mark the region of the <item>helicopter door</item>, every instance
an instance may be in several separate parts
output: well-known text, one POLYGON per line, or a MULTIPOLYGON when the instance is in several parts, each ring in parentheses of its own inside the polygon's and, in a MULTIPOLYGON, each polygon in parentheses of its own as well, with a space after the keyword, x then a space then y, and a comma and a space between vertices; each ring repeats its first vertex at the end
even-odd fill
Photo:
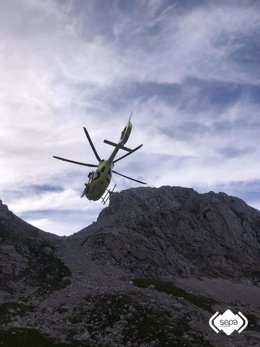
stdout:
POLYGON ((93 180, 93 181, 98 179, 99 178, 101 174, 99 170, 96 170, 93 180))

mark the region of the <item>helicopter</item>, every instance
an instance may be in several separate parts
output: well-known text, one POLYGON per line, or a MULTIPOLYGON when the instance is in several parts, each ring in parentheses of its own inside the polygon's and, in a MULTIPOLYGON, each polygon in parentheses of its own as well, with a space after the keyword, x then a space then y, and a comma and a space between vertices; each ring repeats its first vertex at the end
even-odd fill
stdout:
POLYGON ((82 193, 81 198, 85 197, 89 200, 97 201, 101 198, 104 205, 110 197, 114 191, 116 184, 111 191, 108 187, 111 181, 112 173, 142 184, 147 184, 141 181, 122 174, 114 170, 113 169, 115 163, 133 153, 139 149, 144 145, 142 144, 137 147, 133 149, 124 146, 130 136, 132 129, 131 114, 127 124, 121 133, 120 139, 118 143, 115 143, 111 141, 105 140, 103 142, 114 147, 115 147, 111 154, 107 160, 101 159, 96 150, 88 132, 86 128, 83 127, 85 134, 93 151, 95 156, 99 163, 98 165, 85 163, 80 162, 56 156, 53 156, 53 158, 72 163, 89 167, 97 167, 96 171, 89 172, 88 176, 88 180, 82 193), (115 158, 117 154, 120 149, 126 151, 128 153, 116 159, 115 158))

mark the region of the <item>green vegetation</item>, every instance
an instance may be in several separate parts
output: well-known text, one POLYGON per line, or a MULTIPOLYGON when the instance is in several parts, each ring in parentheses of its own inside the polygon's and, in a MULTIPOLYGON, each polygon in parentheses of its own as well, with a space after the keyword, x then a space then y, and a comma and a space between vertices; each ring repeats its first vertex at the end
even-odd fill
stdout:
POLYGON ((182 337, 185 332, 189 330, 188 323, 183 332, 183 333, 178 336, 174 333, 178 330, 179 322, 180 321, 172 322, 170 316, 168 312, 164 312, 159 310, 157 311, 153 309, 147 309, 143 307, 138 307, 138 310, 136 314, 130 322, 129 335, 130 336, 132 335, 136 337, 136 342, 141 343, 145 342, 148 343, 152 341, 158 341, 161 346, 177 346, 181 346, 182 341, 182 337))
POLYGON ((0 331, 0 346, 9 347, 66 347, 94 347, 82 342, 73 342, 61 343, 57 342, 52 338, 45 335, 36 330, 32 329, 11 329, 7 331, 0 331))
POLYGON ((83 307, 74 310, 73 314, 68 318, 73 324, 77 324, 83 321, 92 322, 96 322, 101 329, 111 326, 119 320, 121 315, 128 312, 126 308, 131 302, 130 296, 125 295, 104 295, 100 296, 96 296, 86 297, 85 300, 93 304, 93 309, 87 309, 83 307))
POLYGON ((29 283, 29 284, 39 286, 40 284, 40 289, 38 290, 38 294, 43 294, 58 290, 67 286, 70 282, 69 278, 71 274, 70 270, 66 267, 60 259, 55 256, 54 252, 55 250, 53 246, 47 242, 41 242, 40 244, 36 244, 32 243, 28 245, 31 255, 29 261, 28 268, 23 274, 29 283), (50 252, 43 251, 47 248, 50 252))
POLYGON ((137 343, 144 342, 148 343, 152 341, 158 341, 160 346, 165 347, 183 347, 192 345, 196 347, 210 347, 211 345, 203 336, 199 336, 192 332, 186 316, 173 321, 169 312, 160 310, 148 309, 139 306, 138 311, 132 321, 132 332, 129 328, 130 335, 137 336, 137 343), (184 335, 190 339, 187 341, 184 335))
POLYGON ((186 316, 173 321, 170 312, 160 309, 156 309, 145 305, 141 305, 135 301, 133 296, 127 295, 102 295, 100 296, 94 296, 85 298, 91 308, 87 309, 83 302, 78 309, 75 309, 69 320, 76 325, 81 323, 87 327, 92 339, 97 341, 100 334, 104 336, 110 333, 115 325, 117 326, 116 330, 121 329, 124 344, 127 345, 128 341, 134 342, 138 344, 145 343, 149 344, 153 341, 157 341, 160 346, 165 347, 180 347, 189 345, 188 341, 184 338, 184 334, 186 334, 194 346, 207 347, 211 345, 201 336, 196 335, 191 331, 186 316))
MULTIPOLYGON (((138 345, 145 343, 149 345, 155 340, 160 347, 183 347, 187 346, 204 347, 211 347, 210 343, 203 338, 200 334, 192 331, 189 325, 189 317, 183 313, 172 318, 172 312, 156 307, 148 302, 144 302, 140 303, 140 297, 136 299, 134 295, 129 295, 125 294, 119 295, 102 294, 104 295, 89 296, 74 309, 69 319, 76 327, 70 327, 66 333, 68 340, 64 343, 57 342, 57 339, 52 338, 34 329, 16 329, 12 328, 6 331, 0 331, 0 346, 9 347, 71 347, 102 347, 100 336, 105 337, 111 333, 118 332, 122 337, 122 342, 125 346, 129 341, 138 345), (74 335, 83 330, 88 332, 93 343, 92 344, 74 339, 74 335)), ((20 312, 27 312, 31 307, 18 303, 8 303, 0 306, 0 314, 7 313, 9 309, 17 310, 19 308, 20 312)), ((61 306, 56 310, 66 311, 66 307, 61 306)))
POLYGON ((109 333, 109 328, 111 328, 120 321, 124 321, 122 327, 125 345, 129 341, 134 341, 139 343, 144 342, 150 342, 157 338, 162 345, 168 346, 167 341, 170 333, 173 337, 169 313, 161 311, 157 312, 151 309, 147 309, 137 303, 128 295, 104 295, 86 298, 87 302, 92 304, 92 308, 88 310, 81 307, 79 310, 74 312, 69 319, 72 323, 77 324, 84 321, 87 325, 92 338, 95 339, 97 335, 101 334, 105 335, 109 333))
POLYGON ((32 306, 27 305, 23 303, 15 302, 8 302, 0 304, 0 324, 5 324, 9 322, 12 315, 18 315, 20 316, 24 314, 29 311, 32 311, 32 306))
POLYGON ((179 347, 187 347, 191 346, 200 347, 212 347, 212 344, 208 341, 201 335, 198 335, 191 330, 187 322, 187 318, 183 316, 174 326, 174 333, 175 337, 174 341, 172 345, 171 344, 168 346, 179 347), (184 338, 184 335, 189 338, 187 339, 184 338))
POLYGON ((212 304, 218 303, 216 301, 212 299, 202 295, 199 295, 188 292, 183 289, 176 286, 173 283, 167 282, 152 279, 142 278, 138 279, 134 279, 133 282, 136 286, 143 288, 146 288, 152 285, 153 285, 155 290, 169 294, 170 294, 176 297, 181 297, 198 307, 206 310, 213 313, 212 304))

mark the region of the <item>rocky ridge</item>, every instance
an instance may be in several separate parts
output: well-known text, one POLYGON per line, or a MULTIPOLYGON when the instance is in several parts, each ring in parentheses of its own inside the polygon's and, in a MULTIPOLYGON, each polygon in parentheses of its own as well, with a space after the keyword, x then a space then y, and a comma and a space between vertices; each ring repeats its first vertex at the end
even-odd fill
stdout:
POLYGON ((34 291, 45 292, 51 291, 55 288, 58 289, 65 285, 62 280, 66 275, 70 275, 70 270, 64 266, 60 259, 56 257, 55 253, 56 245, 59 240, 57 236, 42 231, 32 226, 16 216, 8 210, 8 207, 0 202, 0 295, 5 297, 16 296, 22 296, 31 295, 34 291))
POLYGON ((259 252, 260 212, 250 207, 240 199, 221 193, 199 194, 192 189, 168 186, 159 188, 136 188, 116 193, 112 196, 109 206, 102 211, 96 223, 67 238, 51 235, 31 226, 11 213, 5 205, 0 204, 0 346, 82 346, 144 346, 256 346, 260 343, 259 332, 259 252), (224 312, 227 308, 244 313, 249 319, 249 327, 240 335, 235 332, 230 336, 215 333, 208 325, 208 320, 215 311, 224 312))
MULTIPOLYGON (((138 276, 152 276, 171 280, 177 277, 221 277, 241 280, 241 278, 258 281, 260 277, 259 261, 260 229, 260 215, 258 211, 248 206, 241 199, 230 197, 224 193, 217 194, 213 192, 202 194, 197 193, 193 189, 177 187, 163 187, 159 188, 139 188, 127 190, 113 195, 109 207, 103 210, 98 219, 99 229, 93 234, 86 237, 82 243, 99 263, 114 263, 138 276)), ((77 235, 84 237, 85 230, 77 235)))

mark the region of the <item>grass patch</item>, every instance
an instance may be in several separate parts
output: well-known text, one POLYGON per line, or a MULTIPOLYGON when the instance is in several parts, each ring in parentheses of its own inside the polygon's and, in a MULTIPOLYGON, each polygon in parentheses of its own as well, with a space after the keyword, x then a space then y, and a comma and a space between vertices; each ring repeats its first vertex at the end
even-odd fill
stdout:
POLYGON ((58 290, 67 286, 70 282, 71 272, 60 259, 56 257, 54 252, 55 250, 51 244, 47 242, 42 242, 39 244, 34 244, 33 241, 27 244, 30 250, 30 256, 28 265, 28 269, 25 270, 23 274, 25 278, 26 278, 30 285, 40 286, 38 293, 39 295, 44 294, 58 290), (49 253, 44 252, 47 247, 52 251, 49 253))
MULTIPOLYGON (((157 341, 159 344, 159 346, 166 347, 186 347, 190 346, 199 347, 210 347, 212 346, 203 336, 197 335, 192 331, 187 321, 187 317, 183 317, 175 321, 172 320, 167 312, 151 310, 145 310, 143 309, 139 311, 137 316, 133 322, 133 327, 136 331, 137 340, 135 340, 138 344, 143 343, 150 343, 153 341, 157 341), (187 336, 189 339, 188 341, 187 336)), ((135 332, 133 331, 133 335, 135 336, 135 332)))
POLYGON ((94 304, 92 310, 80 309, 77 314, 72 316, 74 322, 77 324, 79 320, 82 322, 84 316, 85 322, 87 319, 88 329, 93 339, 102 332, 103 336, 109 333, 109 328, 112 329, 115 324, 123 321, 125 323, 121 326, 123 337, 123 343, 126 345, 128 341, 134 342, 138 344, 145 342, 149 343, 156 339, 160 342, 160 346, 171 346, 170 342, 174 336, 174 332, 172 327, 169 313, 160 310, 156 311, 150 308, 145 308, 138 303, 131 297, 127 295, 104 295, 86 298, 89 303, 94 304))
POLYGON ((143 307, 138 307, 138 311, 131 320, 128 329, 128 336, 134 336, 135 340, 138 344, 145 343, 150 343, 153 341, 158 341, 160 346, 176 346, 180 346, 180 340, 175 334, 175 329, 177 322, 172 323, 168 312, 159 311, 161 310, 156 311, 150 308, 146 309, 143 307), (173 341, 178 340, 178 344, 175 343, 173 341))
POLYGON ((63 343, 57 342, 52 338, 43 334, 36 330, 32 329, 11 329, 7 331, 0 331, 0 346, 9 347, 65 347, 63 346, 70 347, 94 347, 82 342, 71 342, 63 343))
POLYGON ((180 337, 182 337, 186 332, 190 331, 190 328, 187 322, 187 319, 183 318, 181 319, 180 319, 174 327, 174 332, 175 336, 180 337))
POLYGON ((19 316, 23 315, 27 312, 32 311, 32 306, 27 305, 23 303, 15 302, 8 302, 0 304, 0 324, 5 324, 9 322, 12 315, 13 316, 19 315, 19 316))
POLYGON ((178 347, 182 347, 186 346, 187 347, 191 346, 202 347, 212 347, 212 344, 208 341, 201 335, 197 335, 196 333, 191 330, 187 322, 187 318, 183 316, 174 326, 174 331, 175 339, 173 340, 174 346, 178 347))
POLYGON ((131 303, 131 299, 126 295, 104 295, 100 296, 95 296, 87 297, 84 299, 93 305, 90 309, 82 307, 78 309, 74 308, 73 312, 69 319, 73 324, 77 324, 85 321, 89 323, 93 322, 97 322, 102 329, 111 326, 119 320, 121 315, 129 311, 125 308, 131 303))
POLYGON ((186 332, 193 344, 192 345, 197 347, 212 346, 201 336, 197 336, 191 331, 186 316, 173 321, 170 312, 158 308, 150 307, 149 302, 146 306, 141 304, 129 295, 107 295, 93 296, 85 298, 89 305, 89 308, 83 304, 75 310, 70 317, 70 321, 75 324, 81 323, 86 327, 92 338, 96 342, 96 346, 99 346, 99 336, 102 335, 104 337, 116 330, 122 337, 122 342, 125 346, 129 341, 138 345, 145 343, 148 345, 152 343, 152 341, 156 341, 160 347, 182 347, 190 345, 184 335, 186 332))
POLYGON ((156 280, 152 279, 141 278, 139 279, 135 279, 131 281, 137 286, 142 288, 146 288, 150 286, 151 285, 153 285, 155 290, 169 294, 170 294, 176 297, 182 297, 194 305, 210 312, 213 312, 212 305, 213 304, 217 303, 216 301, 212 299, 202 295, 199 295, 188 292, 183 289, 176 286, 173 283, 156 280))

